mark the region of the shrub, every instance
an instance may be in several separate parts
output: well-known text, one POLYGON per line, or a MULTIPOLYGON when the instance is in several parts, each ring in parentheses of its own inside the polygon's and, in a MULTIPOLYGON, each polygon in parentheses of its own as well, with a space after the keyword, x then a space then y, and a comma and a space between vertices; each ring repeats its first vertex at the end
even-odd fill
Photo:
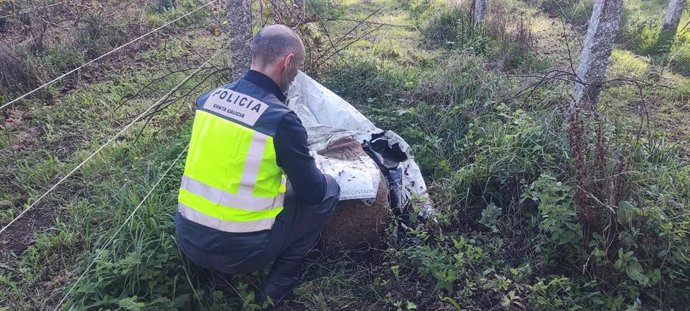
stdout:
POLYGON ((46 49, 41 60, 46 71, 50 73, 51 76, 55 76, 75 68, 84 63, 84 55, 77 47, 69 45, 60 45, 46 49))
POLYGON ((522 12, 518 10, 507 11, 503 6, 490 6, 490 11, 483 25, 475 25, 468 9, 460 6, 449 8, 442 8, 432 16, 423 28, 422 33, 426 41, 431 45, 437 47, 444 47, 450 50, 460 50, 466 53, 477 55, 485 55, 491 61, 492 67, 501 70, 530 69, 544 69, 544 63, 540 62, 531 52, 535 40, 531 31, 531 20, 522 12))
POLYGON ((92 59, 101 55, 126 42, 127 42, 126 32, 120 29, 120 27, 107 23, 103 23, 105 12, 98 14, 88 15, 84 20, 85 26, 79 29, 78 45, 85 47, 86 50, 85 55, 87 59, 92 59))
POLYGON ((418 98, 430 104, 450 107, 461 104, 465 108, 471 110, 465 112, 473 116, 480 113, 475 109, 484 109, 484 105, 499 88, 499 81, 498 76, 485 70, 486 64, 481 58, 468 53, 462 53, 448 57, 438 65, 437 69, 422 76, 417 92, 418 98))
MULTIPOLYGON (((0 43, 0 89, 3 96, 11 97, 15 94, 27 91, 37 85, 40 78, 35 76, 31 71, 31 68, 26 63, 21 60, 19 56, 12 52, 8 46, 3 43, 0 43)), ((1 102, 7 101, 4 98, 1 102)))
POLYGON ((471 265, 479 263, 486 258, 482 248, 476 246, 462 237, 456 238, 448 238, 449 241, 441 241, 437 247, 425 245, 405 250, 407 257, 418 265, 422 274, 429 276, 435 281, 436 288, 451 292, 455 290, 455 286, 459 280, 463 278, 463 272, 469 269, 471 265))
POLYGON ((577 220, 577 215, 572 196, 572 186, 567 185, 560 181, 557 181, 555 177, 547 173, 543 173, 538 179, 529 186, 522 194, 522 200, 531 199, 537 203, 537 226, 540 233, 544 235, 544 239, 537 239, 537 243, 534 246, 537 252, 548 258, 559 258, 564 250, 570 253, 576 253, 578 244, 582 239, 582 232, 577 220))
POLYGON ((687 77, 690 77, 690 40, 688 40, 684 37, 677 42, 674 47, 671 51, 670 56, 670 65, 673 70, 678 73, 687 77))
POLYGON ((619 32, 619 41, 628 49, 638 54, 648 55, 655 54, 659 51, 658 43, 659 41, 660 24, 656 21, 633 18, 627 18, 622 22, 622 26, 619 32))
POLYGON ((434 46, 442 46, 451 49, 461 49, 471 51, 480 55, 485 52, 489 38, 482 28, 476 28, 468 11, 460 7, 442 9, 437 13, 432 16, 422 30, 422 35, 428 43, 434 46))
POLYGON ((539 7, 545 12, 552 16, 561 16, 575 25, 584 25, 588 23, 593 9, 593 0, 540 0, 539 7))
POLYGON ((13 22, 12 24, 13 19, 18 15, 14 15, 21 10, 21 4, 18 4, 16 0, 9 0, 5 1, 1 1, 0 4, 0 20, 0 33, 7 33, 11 31, 13 27, 12 28, 13 22))
POLYGON ((596 288, 594 282, 582 282, 579 280, 563 276, 556 275, 545 278, 538 278, 537 282, 530 286, 531 291, 527 297, 527 301, 531 304, 534 310, 590 310, 603 308, 602 294, 596 288))
MULTIPOLYGON (((541 282, 538 299, 565 299, 583 306, 619 309, 634 306, 637 298, 652 304, 658 300, 664 300, 661 306, 680 308, 690 297, 680 293, 687 293, 690 283, 688 276, 690 241, 683 227, 690 223, 690 211, 683 207, 690 206, 690 168, 682 164, 674 151, 656 143, 637 145, 623 138, 611 125, 603 128, 597 123, 590 124, 582 140, 588 147, 584 154, 587 179, 583 185, 575 179, 574 156, 563 132, 554 130, 563 120, 554 119, 545 123, 536 112, 529 112, 499 104, 491 109, 478 109, 483 101, 472 100, 484 96, 469 90, 457 92, 471 95, 440 110, 433 105, 419 103, 411 113, 418 117, 402 135, 407 138, 412 137, 418 162, 433 178, 434 199, 441 210, 441 224, 445 231, 488 231, 503 236, 508 242, 516 236, 525 238, 526 247, 517 239, 509 250, 521 254, 527 246, 533 262, 544 269, 539 275, 563 275, 576 284, 578 290, 597 293, 597 300, 588 302, 561 293, 547 294, 549 285, 541 282), (584 209, 592 209, 596 215, 591 223, 584 222, 580 213, 584 209), (579 188, 589 191, 585 201, 575 201, 579 188), (581 277, 583 268, 597 280, 594 284, 588 277, 581 277)), ((430 273, 439 288, 449 288, 448 283, 463 284, 462 276, 445 273, 442 267, 435 273, 430 273)), ((466 87, 469 80, 477 80, 456 73, 446 76, 447 86, 466 87), (451 76, 461 76, 459 81, 452 81, 451 76)), ((442 266, 454 265, 450 262, 439 261, 442 266)), ((429 82, 422 78, 421 89, 429 82)), ((444 256, 430 250, 432 256, 444 256)), ((472 72, 469 67, 458 70, 472 72)), ((439 94, 428 98, 440 98, 439 94)), ((465 61, 474 59, 466 56, 465 61)))
POLYGON ((324 85, 336 93, 351 101, 352 105, 366 105, 364 104, 384 101, 395 101, 402 96, 405 92, 413 87, 417 82, 419 71, 412 68, 408 69, 399 69, 387 67, 368 60, 349 59, 344 61, 348 64, 344 65, 339 64, 328 69, 325 80, 323 81, 324 85))

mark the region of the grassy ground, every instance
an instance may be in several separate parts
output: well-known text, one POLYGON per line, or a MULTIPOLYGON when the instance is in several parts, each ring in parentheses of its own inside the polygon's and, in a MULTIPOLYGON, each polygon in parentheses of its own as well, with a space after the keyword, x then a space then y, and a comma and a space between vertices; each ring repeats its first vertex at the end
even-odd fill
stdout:
MULTIPOLYGON (((464 12, 448 2, 404 1, 343 1, 334 6, 320 2, 331 16, 357 20, 376 12, 369 21, 402 26, 363 24, 347 36, 355 41, 326 64, 309 72, 384 128, 395 130, 412 144, 439 212, 436 224, 408 232, 409 241, 398 241, 394 222, 390 226, 383 246, 323 256, 307 265, 303 283, 296 291, 297 296, 281 310, 487 310, 678 309, 690 298, 681 294, 690 290, 687 239, 690 199, 690 170, 687 165, 688 117, 690 79, 667 69, 656 86, 643 89, 649 121, 641 130, 638 89, 629 85, 607 89, 602 96, 603 131, 608 146, 611 176, 628 176, 625 180, 592 174, 625 186, 616 205, 620 239, 609 249, 583 237, 575 214, 576 170, 563 111, 571 85, 552 80, 528 95, 515 96, 545 70, 569 67, 561 35, 576 39, 581 30, 520 1, 506 1, 504 13, 515 21, 526 15, 533 42, 527 42, 512 25, 493 25, 493 32, 456 34, 464 12), (447 29, 439 19, 456 26, 447 29)), ((195 95, 223 80, 222 73, 203 81, 206 71, 192 79, 176 96, 193 93, 176 101, 145 126, 140 122, 98 155, 1 237, 0 310, 53 309, 70 287, 75 286, 62 308, 149 310, 165 309, 256 310, 254 295, 266 271, 235 277, 223 290, 208 285, 204 272, 186 262, 176 247, 173 223, 182 162, 173 163, 187 143, 191 113, 186 106, 195 95), (173 168, 126 226, 115 235, 120 226, 171 164, 173 168), (77 279, 93 260, 95 264, 78 284, 77 279)), ((204 23, 190 23, 145 49, 110 60, 110 66, 89 73, 90 79, 70 86, 47 101, 26 101, 3 112, 0 166, 0 224, 5 224, 43 191, 192 71, 172 72, 195 67, 212 55, 225 39, 211 36, 204 23), (148 83, 145 93, 131 96, 148 83)), ((615 49, 608 76, 644 79, 654 58, 627 49, 615 49)), ((321 52, 328 47, 327 35, 338 39, 358 24, 354 21, 334 20, 315 25, 321 38, 321 52)), ((635 16, 651 17, 641 1, 626 3, 635 16)), ((601 168, 593 155, 587 155, 592 167, 601 168)), ((579 54, 579 40, 573 39, 571 50, 579 54)), ((597 136, 585 136, 588 144, 596 145, 597 136)), ((223 67, 224 54, 212 62, 223 67)))
MULTIPOLYGON (((5 225, 52 185, 153 104, 225 44, 224 40, 215 37, 205 29, 206 25, 183 22, 175 30, 159 33, 129 53, 115 54, 104 62, 80 72, 78 79, 50 89, 48 98, 20 102, 3 111, 3 131, 1 164, 3 168, 0 222, 5 225)), ((145 124, 146 118, 131 128, 93 158, 4 233, 2 243, 2 302, 11 309, 53 309, 63 294, 63 289, 72 274, 97 246, 106 242, 106 235, 112 233, 160 175, 168 157, 174 158, 184 147, 178 137, 190 115, 187 105, 195 95, 186 95, 219 83, 219 74, 209 75, 217 68, 225 68, 224 58, 219 55, 202 71, 166 100, 170 105, 145 124)), ((183 3, 177 11, 150 18, 164 21, 183 14, 193 8, 194 3, 183 3)))

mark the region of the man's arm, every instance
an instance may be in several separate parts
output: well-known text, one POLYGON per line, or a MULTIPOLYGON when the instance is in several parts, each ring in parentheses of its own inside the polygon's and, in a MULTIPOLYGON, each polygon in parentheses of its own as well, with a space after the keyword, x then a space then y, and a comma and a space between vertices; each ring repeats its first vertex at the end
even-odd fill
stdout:
POLYGON ((299 201, 306 204, 319 204, 323 199, 326 186, 326 181, 324 176, 316 166, 314 159, 309 153, 307 138, 307 133, 299 118, 293 113, 288 113, 281 121, 278 127, 274 140, 274 146, 276 151, 277 163, 285 172, 296 194, 299 201))

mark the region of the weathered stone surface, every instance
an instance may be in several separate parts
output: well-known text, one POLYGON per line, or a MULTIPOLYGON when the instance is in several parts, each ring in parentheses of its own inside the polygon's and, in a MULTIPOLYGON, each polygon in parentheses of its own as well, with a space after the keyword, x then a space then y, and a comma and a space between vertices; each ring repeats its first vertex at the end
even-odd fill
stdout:
POLYGON ((582 83, 576 83, 574 94, 574 105, 581 106, 595 106, 598 100, 602 85, 605 80, 605 76, 616 35, 618 31, 621 17, 622 7, 622 0, 595 0, 592 15, 589 22, 587 32, 582 51, 580 55, 580 61, 576 72, 578 77, 582 83))
POLYGON ((226 9, 228 24, 228 30, 230 39, 229 52, 229 59, 232 70, 232 80, 236 80, 248 70, 251 64, 251 46, 253 37, 252 32, 251 0, 228 0, 226 9))
MULTIPOLYGON (((385 230, 390 213, 387 184, 382 174, 376 199, 369 205, 361 200, 347 200, 339 202, 331 219, 322 232, 322 248, 326 250, 333 250, 354 249, 366 245, 376 245, 380 243, 385 230)), ((352 138, 343 138, 329 144, 327 148, 318 152, 320 155, 342 159, 348 159, 366 155, 360 144, 352 138)))

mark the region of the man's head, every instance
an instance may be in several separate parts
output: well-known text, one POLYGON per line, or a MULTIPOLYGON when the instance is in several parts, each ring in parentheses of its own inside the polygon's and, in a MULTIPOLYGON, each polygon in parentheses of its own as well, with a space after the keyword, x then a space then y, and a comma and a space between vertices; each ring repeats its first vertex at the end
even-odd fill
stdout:
POLYGON ((305 60, 305 49, 301 40, 297 34, 289 28, 283 25, 272 25, 263 28, 254 38, 252 52, 252 62, 251 69, 258 71, 268 76, 277 83, 283 92, 287 91, 291 82, 293 81, 305 60))

